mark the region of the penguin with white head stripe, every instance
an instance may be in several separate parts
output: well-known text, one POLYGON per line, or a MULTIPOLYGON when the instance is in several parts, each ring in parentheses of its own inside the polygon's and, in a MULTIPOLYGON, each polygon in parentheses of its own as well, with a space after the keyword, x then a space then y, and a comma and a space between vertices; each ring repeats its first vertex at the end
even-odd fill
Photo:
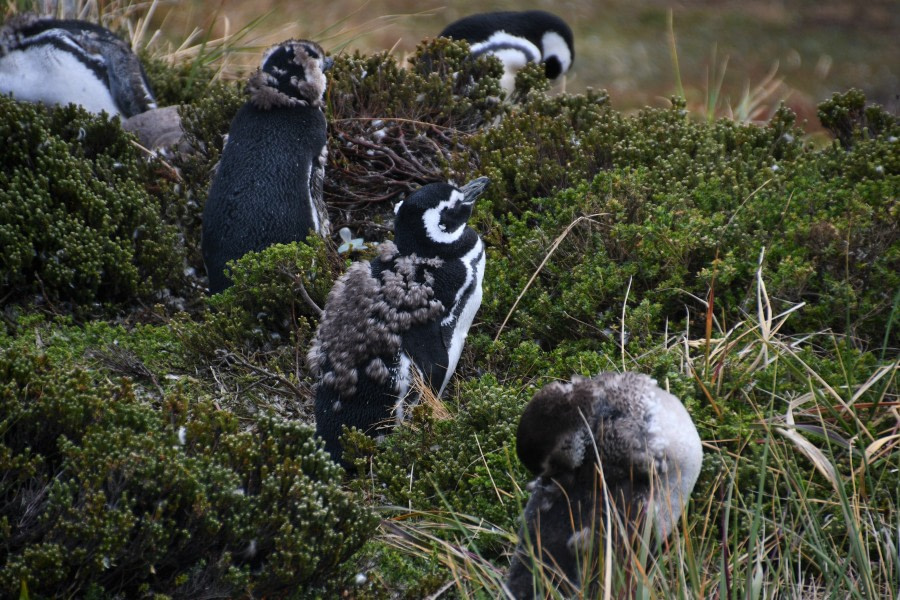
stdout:
POLYGON ((155 99, 140 61, 125 42, 107 29, 87 21, 46 18, 28 13, 11 18, 0 30, 0 93, 12 94, 15 99, 52 105, 75 103, 94 113, 106 112, 111 115, 130 117, 156 107, 155 99))
POLYGON ((250 77, 247 88, 250 98, 237 113, 230 126, 228 138, 203 211, 202 252, 208 275, 210 293, 219 293, 232 284, 223 272, 227 262, 238 259, 249 251, 260 251, 272 245, 304 240, 310 231, 325 236, 330 228, 323 196, 324 169, 327 156, 326 121, 322 110, 326 81, 324 73, 333 62, 318 44, 304 40, 288 40, 265 51, 260 68, 250 77))
POLYGON ((420 400, 413 384, 416 374, 441 396, 458 364, 467 333, 481 302, 485 259, 484 245, 475 230, 467 225, 475 201, 490 181, 483 176, 461 187, 440 183, 426 185, 395 206, 394 242, 382 242, 377 259, 353 264, 334 286, 329 295, 308 359, 313 374, 317 377, 315 410, 317 434, 325 440, 326 449, 336 461, 342 456, 339 440, 343 425, 353 426, 374 437, 389 433, 391 426, 405 418, 409 408, 420 400))
POLYGON ((651 377, 633 372, 619 373, 605 372, 591 378, 575 376, 571 382, 552 382, 538 391, 524 410, 517 429, 516 448, 520 460, 537 477, 528 487, 533 491, 524 511, 519 545, 514 555, 506 584, 513 597, 524 600, 535 597, 534 580, 549 582, 565 596, 584 593, 590 597, 597 597, 597 574, 589 567, 604 547, 605 535, 614 537, 613 548, 620 550, 641 532, 644 519, 652 518, 658 538, 665 539, 674 529, 698 477, 702 461, 702 444, 690 416, 677 398, 659 387, 651 377), (626 529, 604 530, 607 498, 615 511, 626 529), (586 573, 591 579, 581 580, 586 573))
POLYGON ((574 40, 571 28, 560 17, 544 11, 532 10, 518 12, 506 11, 474 14, 451 23, 441 32, 440 36, 470 42, 472 55, 492 54, 498 57, 504 66, 504 74, 501 79, 501 86, 509 95, 515 90, 515 74, 529 62, 542 62, 549 80, 555 80, 570 69, 574 60, 574 40))

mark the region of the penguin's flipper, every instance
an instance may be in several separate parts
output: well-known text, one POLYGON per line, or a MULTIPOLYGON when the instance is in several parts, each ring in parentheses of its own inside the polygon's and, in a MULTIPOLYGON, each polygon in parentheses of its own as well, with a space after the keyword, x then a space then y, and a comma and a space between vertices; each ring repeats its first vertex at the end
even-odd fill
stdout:
POLYGON ((439 320, 435 319, 412 327, 403 335, 403 346, 411 360, 415 364, 426 383, 437 392, 440 388, 446 376, 448 365, 448 352, 450 345, 450 335, 446 333, 446 327, 442 326, 439 320))

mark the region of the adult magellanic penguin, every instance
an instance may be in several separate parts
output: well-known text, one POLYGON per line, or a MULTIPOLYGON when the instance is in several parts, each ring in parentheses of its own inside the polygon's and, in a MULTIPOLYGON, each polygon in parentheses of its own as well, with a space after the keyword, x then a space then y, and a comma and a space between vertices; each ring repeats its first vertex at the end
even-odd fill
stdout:
POLYGON ((509 95, 515 89, 515 74, 529 62, 542 62, 548 79, 555 80, 571 68, 574 58, 574 40, 571 28, 558 16, 538 9, 518 12, 506 11, 474 14, 449 24, 439 36, 470 42, 472 55, 491 54, 498 57, 504 66, 504 74, 501 79, 501 86, 509 95))
POLYGON ((318 44, 304 40, 288 40, 265 51, 261 66, 250 79, 247 88, 249 99, 233 118, 226 144, 203 211, 202 252, 208 275, 210 293, 218 293, 232 284, 223 272, 227 262, 241 257, 249 251, 260 251, 272 245, 304 240, 310 231, 323 235, 328 235, 329 224, 322 191, 327 153, 326 136, 326 121, 322 111, 326 80, 324 73, 332 63, 318 44))
POLYGON ((488 178, 478 178, 459 188, 442 182, 424 186, 396 206, 394 242, 383 242, 376 260, 353 264, 331 290, 308 359, 313 374, 317 376, 315 412, 317 433, 325 440, 326 449, 336 461, 342 457, 339 439, 343 425, 354 426, 374 437, 387 433, 393 424, 404 419, 408 408, 419 400, 413 384, 416 373, 440 396, 455 371, 468 330, 481 303, 485 255, 483 244, 477 233, 467 225, 475 201, 489 182, 488 178))
POLYGON ((554 382, 539 390, 523 411, 517 431, 517 453, 521 461, 537 477, 530 485, 532 494, 524 510, 520 539, 507 579, 507 587, 516 599, 535 598, 534 580, 550 584, 565 596, 584 593, 586 597, 597 597, 596 583, 597 567, 591 567, 604 545, 604 535, 613 536, 613 548, 620 550, 639 532, 646 517, 653 518, 656 534, 664 540, 674 528, 700 472, 702 453, 700 438, 683 404, 644 374, 606 372, 591 378, 575 376, 571 382, 554 382), (624 527, 605 528, 605 497, 616 512, 612 522, 622 521, 624 527))
POLYGON ((139 60, 126 43, 107 29, 93 23, 77 20, 46 18, 27 13, 11 18, 0 30, 0 93, 13 95, 15 99, 52 105, 75 103, 94 113, 104 111, 111 115, 132 116, 156 107, 154 96, 139 60))

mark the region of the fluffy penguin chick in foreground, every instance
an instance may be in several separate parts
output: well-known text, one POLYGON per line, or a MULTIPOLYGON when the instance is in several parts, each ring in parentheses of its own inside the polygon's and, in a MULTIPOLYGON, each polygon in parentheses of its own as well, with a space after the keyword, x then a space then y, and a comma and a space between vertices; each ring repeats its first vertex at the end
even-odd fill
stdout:
POLYGON ((448 25, 439 36, 470 42, 472 55, 491 54, 499 58, 504 67, 504 74, 501 79, 501 86, 509 95, 514 91, 516 73, 529 62, 543 62, 547 78, 555 80, 571 68, 574 57, 574 41, 571 28, 560 17, 544 11, 532 10, 519 12, 494 12, 471 15, 448 25))
POLYGON ((538 478, 531 484, 533 494, 525 507, 519 545, 513 558, 506 585, 517 599, 534 598, 533 571, 541 567, 547 579, 565 595, 595 588, 596 580, 580 581, 592 557, 595 562, 604 542, 601 533, 605 515, 603 481, 611 503, 627 529, 623 533, 614 525, 608 534, 616 536, 612 546, 621 549, 633 532, 641 532, 643 519, 652 514, 657 535, 665 539, 675 526, 699 474, 702 460, 701 442, 690 416, 677 398, 658 387, 653 379, 638 373, 602 373, 593 378, 574 377, 571 383, 554 382, 542 388, 525 408, 517 432, 517 455, 538 478), (539 554, 543 567, 534 564, 532 557, 539 554))
POLYGON ((75 103, 94 113, 105 111, 109 114, 129 117, 156 107, 155 100, 140 61, 125 42, 105 28, 85 21, 44 18, 28 13, 10 19, 0 30, 0 93, 13 95, 17 100, 44 103, 50 105, 75 103))
POLYGON ((407 407, 419 401, 413 385, 414 369, 438 395, 443 393, 457 365, 469 327, 481 303, 485 256, 483 244, 477 233, 467 225, 475 201, 490 180, 481 177, 460 188, 440 183, 425 185, 395 207, 395 242, 383 242, 376 260, 353 264, 331 290, 308 359, 312 372, 318 378, 315 407, 317 434, 322 437, 333 459, 340 460, 342 453, 339 441, 343 425, 353 426, 373 437, 387 433, 393 424, 406 418, 407 407))
POLYGON ((326 138, 326 121, 322 111, 326 80, 324 73, 332 63, 318 44, 303 40, 288 40, 265 51, 260 69, 250 78, 247 89, 250 97, 233 119, 226 144, 203 211, 202 252, 208 275, 210 293, 218 293, 232 284, 224 273, 226 262, 240 258, 249 251, 260 251, 272 245, 304 240, 310 230, 322 235, 328 235, 329 225, 322 192, 327 151, 326 138))

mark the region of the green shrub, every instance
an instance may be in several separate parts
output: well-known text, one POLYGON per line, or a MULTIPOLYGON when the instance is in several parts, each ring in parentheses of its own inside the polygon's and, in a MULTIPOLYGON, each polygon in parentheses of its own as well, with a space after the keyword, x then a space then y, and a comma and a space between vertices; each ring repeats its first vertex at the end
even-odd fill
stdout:
POLYGON ((73 302, 83 311, 93 303, 118 304, 157 296, 166 288, 177 292, 182 285, 183 251, 176 229, 160 220, 164 202, 147 190, 156 179, 153 163, 148 165, 115 119, 93 116, 73 105, 50 110, 39 105, 17 102, 7 97, 0 97, 0 186, 0 296, 12 302, 38 295, 50 302, 73 302))
POLYGON ((852 89, 844 93, 834 93, 831 99, 820 104, 818 108, 818 115, 822 125, 836 137, 843 148, 848 149, 854 146, 857 141, 874 138, 883 135, 890 135, 897 136, 900 132, 900 119, 888 113, 879 106, 866 106, 866 100, 864 95, 860 90, 852 89))
POLYGON ((161 410, 138 402, 128 381, 117 384, 98 380, 84 370, 53 368, 44 356, 7 350, 0 355, 0 491, 0 589, 9 597, 24 585, 32 597, 136 597, 157 594, 187 598, 212 591, 228 596, 311 595, 324 592, 341 579, 343 565, 372 532, 375 520, 366 508, 340 488, 340 470, 328 458, 308 427, 270 418, 260 418, 249 428, 242 427, 233 415, 175 393, 167 397, 161 410))
POLYGON ((151 86, 157 101, 158 107, 185 104, 194 104, 200 101, 218 86, 212 83, 215 74, 209 67, 202 65, 200 58, 190 62, 172 64, 159 58, 154 57, 145 51, 140 57, 151 86))
POLYGON ((721 121, 709 126, 686 119, 680 104, 626 118, 610 110, 601 97, 533 99, 504 122, 473 140, 473 151, 479 153, 482 171, 493 183, 475 209, 489 247, 484 300, 479 317, 494 332, 527 286, 508 326, 524 327, 524 334, 548 349, 566 340, 618 338, 628 285, 625 329, 633 345, 669 327, 702 326, 705 309, 699 302, 714 288, 716 314, 733 323, 754 309, 753 283, 763 248, 770 292, 780 308, 806 301, 803 317, 792 321, 795 332, 828 327, 854 336, 864 345, 881 344, 895 291, 900 287, 900 223, 896 198, 900 183, 900 153, 897 142, 885 137, 858 142, 847 152, 834 148, 819 152, 801 146, 792 114, 782 109, 765 128, 721 121))
POLYGON ((312 235, 306 241, 289 244, 277 244, 259 252, 251 252, 234 262, 230 268, 230 276, 234 284, 219 294, 209 297, 210 311, 203 315, 203 322, 190 329, 186 342, 191 352, 196 352, 205 359, 212 357, 218 349, 249 351, 270 350, 278 347, 303 348, 303 356, 318 323, 318 313, 303 296, 303 290, 318 307, 322 307, 340 268, 340 261, 322 238, 312 235))
POLYGON ((521 507, 522 492, 515 483, 527 481, 526 472, 515 455, 515 433, 520 412, 530 397, 525 390, 500 385, 491 375, 461 383, 459 399, 450 405, 454 417, 447 419, 436 419, 427 407, 417 407, 411 424, 399 428, 374 452, 373 469, 377 484, 375 490, 379 496, 383 494, 387 504, 422 510, 451 510, 470 515, 475 515, 499 526, 512 527, 521 507))

